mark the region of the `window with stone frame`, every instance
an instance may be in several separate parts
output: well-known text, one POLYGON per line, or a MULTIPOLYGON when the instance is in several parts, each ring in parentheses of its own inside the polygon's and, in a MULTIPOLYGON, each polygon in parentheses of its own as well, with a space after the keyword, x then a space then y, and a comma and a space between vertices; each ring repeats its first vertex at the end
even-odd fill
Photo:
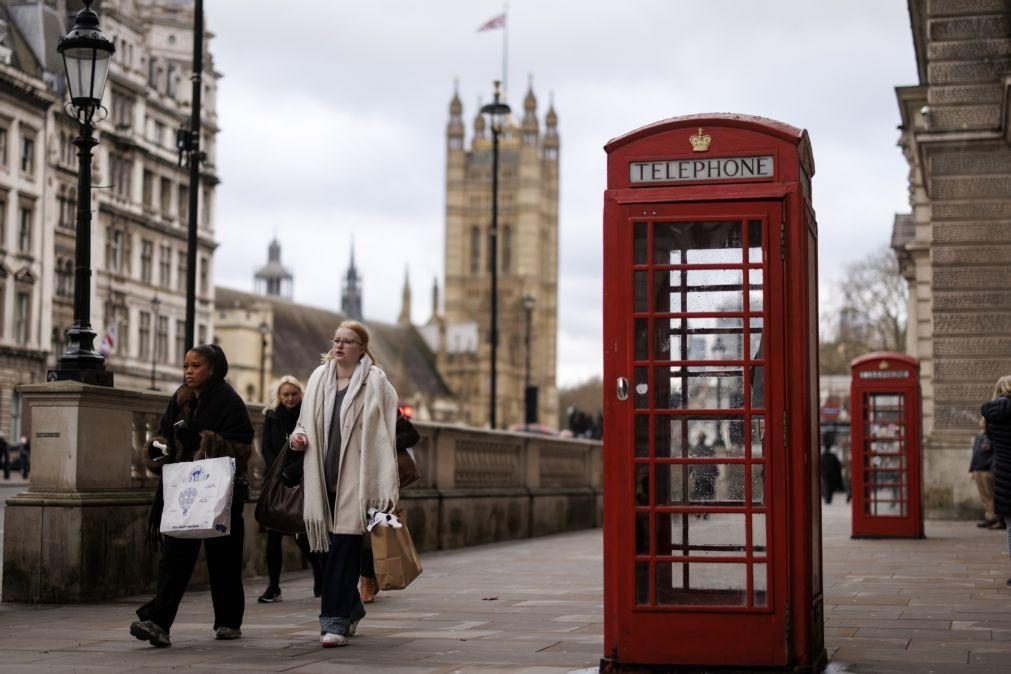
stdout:
POLYGON ((22 287, 17 287, 15 292, 14 331, 14 340, 17 345, 26 345, 30 341, 31 335, 31 292, 30 288, 22 287))
POLYGON ((58 225, 62 228, 71 231, 76 229, 76 189, 70 186, 61 186, 58 198, 58 225))
POLYGON ((154 204, 153 188, 155 175, 150 170, 144 169, 142 176, 142 205, 148 208, 153 208, 154 204))
POLYGON ((170 179, 166 177, 160 177, 160 189, 159 198, 160 210, 162 218, 167 218, 170 216, 172 183, 170 179))
POLYGON ((145 238, 142 242, 140 265, 140 273, 141 281, 147 283, 151 283, 153 279, 153 270, 154 242, 145 238))
POLYGON ((202 345, 207 343, 207 329, 206 325, 200 324, 197 327, 197 344, 202 345))
POLYGON ((32 253, 34 221, 34 213, 35 207, 34 203, 24 198, 19 203, 18 234, 18 249, 20 253, 28 254, 32 253))
POLYGON ((138 348, 137 353, 139 359, 145 360, 151 357, 151 343, 152 335, 151 331, 152 325, 152 316, 150 312, 144 311, 138 311, 138 348))
POLYGON ((185 341, 186 337, 185 328, 185 321, 177 319, 175 323, 175 363, 181 365, 185 358, 185 341))
POLYGON ((8 152, 9 122, 5 120, 0 121, 0 165, 6 166, 8 164, 8 160, 7 156, 8 152))
POLYGON ((159 248, 159 285, 164 288, 168 288, 171 284, 171 270, 173 250, 169 245, 161 245, 159 248))
POLYGON ((122 198, 129 199, 131 194, 131 185, 132 163, 130 159, 124 154, 119 152, 109 151, 109 161, 110 181, 113 194, 122 198))
POLYGON ((209 259, 206 257, 200 257, 199 274, 199 294, 205 297, 209 295, 209 259))
POLYGON ((8 194, 6 190, 0 189, 0 250, 4 250, 7 249, 7 229, 6 225, 7 219, 7 206, 8 194))
POLYGON ((178 190, 178 215, 180 223, 184 224, 188 222, 189 204, 189 188, 185 185, 179 185, 178 190))
POLYGON ((55 295, 58 297, 67 297, 72 295, 72 277, 67 276, 67 270, 65 265, 66 261, 62 256, 57 257, 54 271, 55 273, 55 295))
POLYGON ((21 144, 20 167, 22 173, 27 174, 33 174, 35 169, 35 140, 38 133, 28 128, 21 126, 21 144))
POLYGON ((0 265, 0 340, 6 336, 6 301, 8 272, 1 262, 0 265))
POLYGON ((111 225, 107 229, 106 264, 106 270, 117 273, 127 273, 128 269, 127 264, 127 233, 122 229, 120 225, 111 225))
POLYGON ((187 253, 184 249, 177 251, 177 290, 181 292, 186 292, 188 279, 187 278, 187 253))
POLYGON ((169 318, 166 316, 158 316, 157 320, 155 350, 155 356, 158 361, 162 362, 166 362, 168 358, 168 334, 169 318))

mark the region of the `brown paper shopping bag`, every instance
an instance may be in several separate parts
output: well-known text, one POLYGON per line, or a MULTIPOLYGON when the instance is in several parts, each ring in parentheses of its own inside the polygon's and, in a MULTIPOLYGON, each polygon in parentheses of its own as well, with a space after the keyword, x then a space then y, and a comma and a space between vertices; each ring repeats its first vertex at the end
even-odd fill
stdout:
POLYGON ((404 511, 397 511, 396 514, 404 525, 399 528, 380 525, 373 528, 370 535, 376 576, 379 588, 383 590, 405 589, 422 571, 421 563, 404 519, 404 511))

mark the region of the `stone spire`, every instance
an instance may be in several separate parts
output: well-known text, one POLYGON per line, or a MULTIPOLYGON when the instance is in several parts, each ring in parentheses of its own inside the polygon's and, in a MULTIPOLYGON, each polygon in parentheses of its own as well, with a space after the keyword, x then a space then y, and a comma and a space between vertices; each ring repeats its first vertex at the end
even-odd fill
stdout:
POLYGON ((346 273, 342 290, 341 309, 348 319, 360 321, 363 320, 362 307, 362 294, 361 279, 355 265, 353 243, 352 243, 349 267, 346 273))
POLYGON ((432 302, 431 309, 432 320, 435 320, 439 314, 439 295, 438 278, 433 276, 433 281, 431 297, 432 302))
POLYGON ((451 150, 462 150, 464 138, 464 126, 462 118, 463 107, 458 92, 458 80, 454 80, 454 93, 450 103, 449 110, 450 117, 447 127, 447 147, 451 150))
POLYGON ((402 305, 400 315, 398 319, 398 324, 407 326, 411 324, 411 292, 409 282, 409 277, 408 270, 405 266, 405 277, 402 292, 402 305))
POLYGON ((281 251, 280 245, 275 236, 268 247, 268 261, 266 265, 258 270, 254 276, 254 283, 258 293, 271 296, 290 298, 292 294, 293 276, 281 263, 280 259, 281 251))
POLYGON ((522 136, 524 145, 536 145, 539 133, 539 125, 536 112, 537 105, 537 101, 532 88, 532 74, 531 76, 528 91, 524 100, 524 115, 522 121, 522 136))

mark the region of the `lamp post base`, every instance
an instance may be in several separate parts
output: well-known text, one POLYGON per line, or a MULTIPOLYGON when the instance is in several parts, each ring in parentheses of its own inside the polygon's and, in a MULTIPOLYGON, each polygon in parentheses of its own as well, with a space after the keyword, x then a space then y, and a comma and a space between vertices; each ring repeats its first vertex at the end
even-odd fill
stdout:
POLYGON ((68 364, 60 363, 58 367, 47 372, 47 381, 51 382, 60 381, 75 381, 85 384, 110 387, 114 386, 114 373, 106 370, 102 367, 98 368, 83 367, 78 364, 68 364))

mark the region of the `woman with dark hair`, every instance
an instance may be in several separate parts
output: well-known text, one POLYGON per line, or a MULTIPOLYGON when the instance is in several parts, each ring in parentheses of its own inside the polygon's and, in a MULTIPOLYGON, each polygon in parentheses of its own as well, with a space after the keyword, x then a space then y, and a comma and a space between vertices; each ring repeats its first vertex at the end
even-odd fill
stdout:
POLYGON ((242 575, 244 529, 242 510, 249 493, 247 464, 252 451, 253 429, 245 403, 225 380, 229 365, 224 353, 217 345, 196 346, 185 354, 184 383, 171 398, 159 426, 159 433, 149 443, 147 452, 149 468, 158 475, 165 464, 221 457, 235 457, 236 467, 229 535, 205 540, 162 537, 159 532, 163 504, 161 484, 157 489, 149 516, 149 540, 162 546, 155 597, 137 610, 138 620, 130 625, 132 636, 158 647, 171 646, 169 633, 203 542, 208 566, 214 615, 214 629, 216 639, 235 639, 240 637, 244 606, 242 575))
POLYGON ((315 552, 327 552, 320 616, 321 647, 347 646, 365 612, 358 588, 363 540, 370 509, 391 513, 399 498, 399 483, 395 445, 397 394, 369 351, 369 333, 360 322, 346 321, 339 325, 331 341, 332 347, 308 381, 299 420, 290 440, 291 449, 305 451, 303 516, 310 547, 315 552))

